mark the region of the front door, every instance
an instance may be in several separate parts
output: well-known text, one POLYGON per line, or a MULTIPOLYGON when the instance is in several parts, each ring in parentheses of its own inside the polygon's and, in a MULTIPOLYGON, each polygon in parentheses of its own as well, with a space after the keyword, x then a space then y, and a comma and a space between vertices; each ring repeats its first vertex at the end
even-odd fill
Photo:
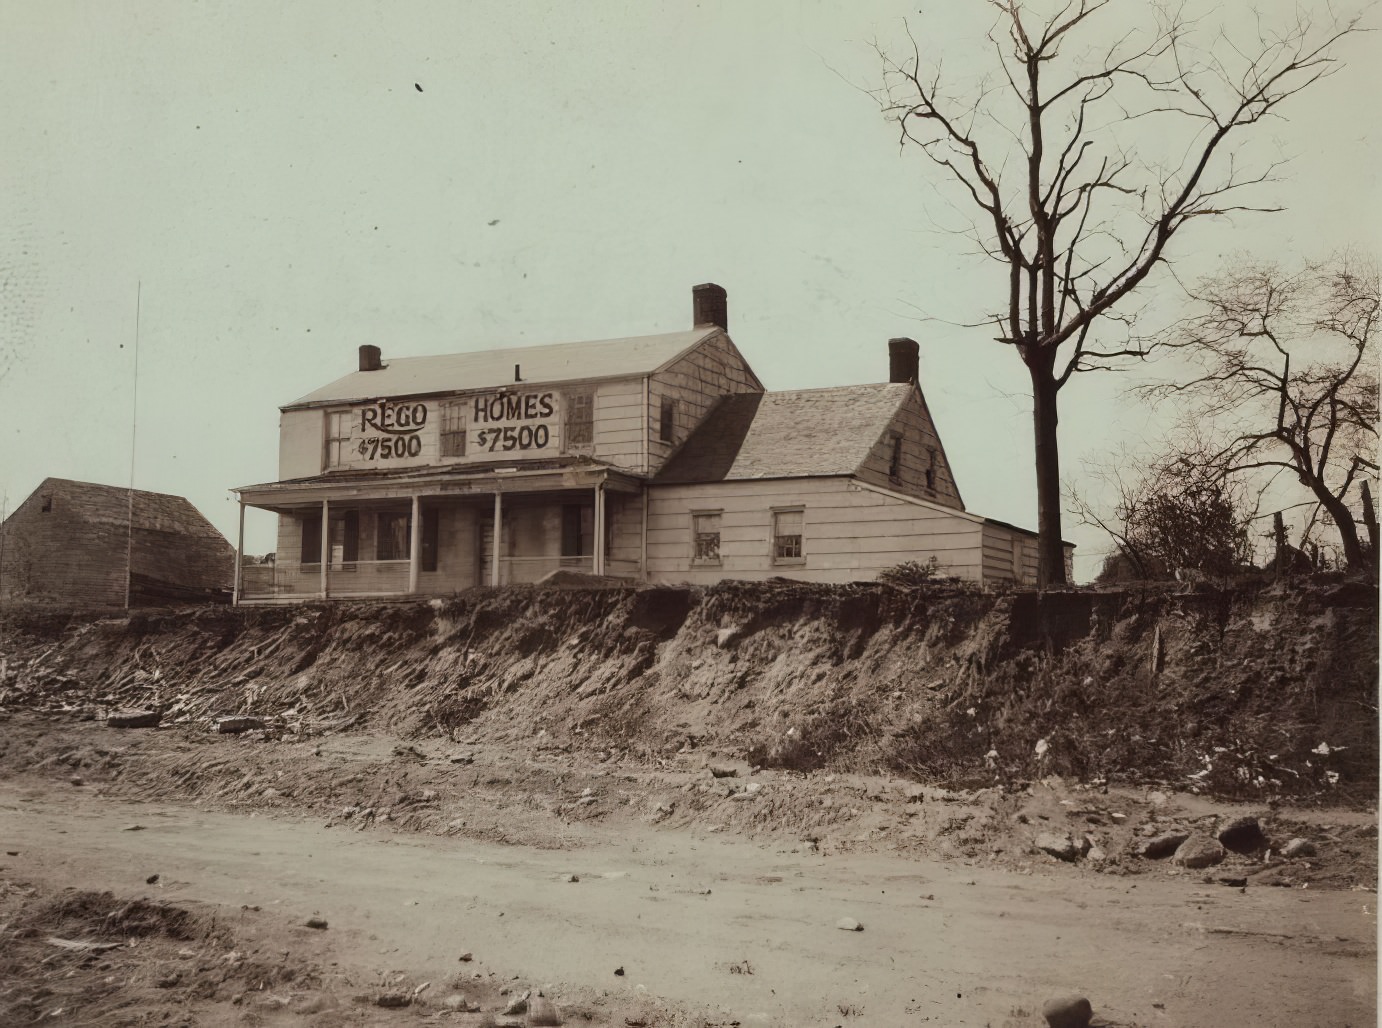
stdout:
MULTIPOLYGON (((477 535, 477 552, 475 564, 477 571, 476 585, 487 586, 491 584, 491 572, 494 543, 494 522, 493 515, 480 517, 477 535)), ((502 556, 512 556, 514 535, 512 521, 509 515, 505 513, 503 520, 502 556)), ((508 584, 509 576, 505 567, 501 563, 500 574, 500 584, 508 584)))

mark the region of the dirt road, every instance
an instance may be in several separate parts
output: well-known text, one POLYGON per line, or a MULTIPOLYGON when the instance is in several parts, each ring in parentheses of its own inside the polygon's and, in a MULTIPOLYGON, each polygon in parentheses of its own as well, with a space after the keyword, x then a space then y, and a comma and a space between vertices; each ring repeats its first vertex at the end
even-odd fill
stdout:
MULTIPOLYGON (((1376 897, 1374 893, 1188 885, 1185 881, 1069 873, 1056 876, 885 855, 819 856, 693 830, 574 827, 576 849, 541 849, 411 833, 362 833, 315 818, 227 814, 185 805, 128 803, 76 789, 62 796, 19 779, 0 783, 0 839, 6 878, 218 905, 229 919, 251 918, 272 946, 310 948, 347 978, 381 966, 405 971, 416 980, 443 981, 471 968, 541 987, 597 1024, 636 1021, 649 1006, 664 1006, 661 1023, 764 1025, 1038 1025, 1042 1000, 1073 989, 1091 997, 1097 1012, 1119 1024, 1166 1025, 1366 1026, 1376 1019, 1376 897), (330 920, 327 934, 296 927, 314 913, 330 920), (863 931, 840 930, 844 918, 860 921, 863 931)), ((417 1007, 404 1011, 374 1011, 372 1024, 420 1017, 417 1007)), ((477 1015, 454 1015, 453 1024, 473 1024, 477 1015)))

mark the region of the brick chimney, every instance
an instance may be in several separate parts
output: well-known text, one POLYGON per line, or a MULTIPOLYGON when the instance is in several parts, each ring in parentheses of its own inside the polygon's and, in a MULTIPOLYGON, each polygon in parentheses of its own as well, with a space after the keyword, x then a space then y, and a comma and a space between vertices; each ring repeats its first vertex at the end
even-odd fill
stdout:
POLYGON ((374 345, 367 344, 359 346, 359 372, 377 371, 382 368, 380 347, 374 345))
POLYGON ((919 344, 906 336, 889 339, 889 381, 893 383, 914 383, 919 381, 919 344))
POLYGON ((727 330, 727 294, 724 288, 714 283, 705 283, 693 287, 693 326, 698 328, 712 325, 717 326, 723 330, 727 330))

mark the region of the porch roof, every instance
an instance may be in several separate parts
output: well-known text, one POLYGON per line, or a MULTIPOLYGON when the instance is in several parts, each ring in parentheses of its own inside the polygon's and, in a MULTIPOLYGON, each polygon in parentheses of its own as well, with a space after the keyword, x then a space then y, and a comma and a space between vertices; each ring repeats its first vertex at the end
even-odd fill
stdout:
POLYGON ((307 477, 234 488, 241 501, 253 507, 279 510, 330 501, 362 501, 410 498, 415 495, 432 498, 474 495, 549 492, 576 489, 591 489, 603 482, 611 491, 640 492, 643 486, 642 478, 588 458, 570 457, 526 463, 521 468, 499 463, 494 464, 395 469, 386 471, 346 470, 307 477))

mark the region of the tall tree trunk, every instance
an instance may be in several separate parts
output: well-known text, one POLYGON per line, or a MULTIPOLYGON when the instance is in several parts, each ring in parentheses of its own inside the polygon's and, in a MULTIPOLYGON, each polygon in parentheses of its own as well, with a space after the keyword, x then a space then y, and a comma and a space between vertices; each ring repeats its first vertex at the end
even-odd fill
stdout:
POLYGON ((1360 540, 1352 512, 1342 500, 1333 496, 1323 484, 1319 483, 1315 488, 1316 494, 1334 522, 1340 537, 1348 570, 1352 572, 1361 572, 1371 577, 1372 569, 1360 540))
POLYGON ((1062 544, 1060 472, 1057 433, 1057 411, 1058 389, 1054 374, 1054 356, 1038 350, 1027 359, 1032 384, 1038 517, 1039 588, 1045 588, 1066 584, 1064 548, 1062 544))

